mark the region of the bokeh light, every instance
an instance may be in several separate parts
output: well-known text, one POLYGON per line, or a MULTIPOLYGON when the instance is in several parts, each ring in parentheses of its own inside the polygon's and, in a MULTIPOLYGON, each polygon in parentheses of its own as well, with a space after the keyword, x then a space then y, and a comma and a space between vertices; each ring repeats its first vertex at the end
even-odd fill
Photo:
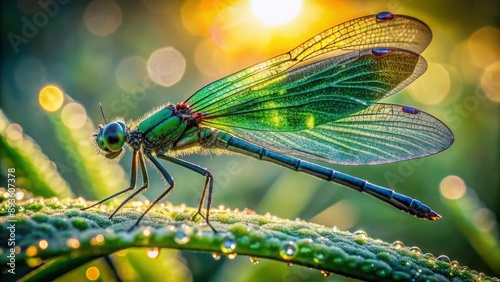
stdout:
POLYGON ((66 243, 67 246, 74 249, 78 249, 80 246, 80 241, 78 239, 74 238, 71 238, 67 240, 66 243))
POLYGON ((62 105, 64 101, 64 95, 62 91, 59 87, 53 85, 49 85, 42 88, 39 93, 39 103, 42 108, 46 111, 51 112, 57 111, 62 105))
POLYGON ((39 247, 43 250, 47 249, 48 247, 48 242, 45 240, 40 240, 39 243, 39 247))
POLYGON ((277 25, 281 25, 288 22, 297 16, 301 10, 302 4, 302 0, 251 0, 251 7, 252 11, 257 18, 263 22, 269 25, 273 26, 277 25))
POLYGON ((433 63, 428 63, 428 68, 425 74, 419 79, 414 82, 408 86, 408 90, 413 98, 421 103, 429 105, 437 104, 444 100, 448 94, 450 90, 450 76, 448 72, 442 65, 433 63), (430 84, 433 87, 429 87, 430 84))
POLYGON ((480 83, 483 90, 487 97, 492 101, 496 102, 500 102, 500 60, 487 66, 482 74, 480 83))
POLYGON ((82 127, 85 123, 87 119, 87 115, 85 110, 80 104, 76 103, 68 103, 63 109, 61 115, 63 123, 69 128, 73 129, 77 129, 82 127))
POLYGON ((94 266, 88 267, 85 273, 86 274, 86 278, 92 281, 94 281, 98 279, 100 275, 100 272, 98 268, 94 266))
POLYGON ((96 0, 89 3, 85 10, 83 18, 85 24, 90 32, 96 35, 103 36, 107 36, 115 32, 122 23, 122 14, 120 6, 115 2, 111 0, 96 0))
POLYGON ((23 141, 23 131, 22 127, 18 124, 11 124, 7 126, 6 131, 7 142, 8 142, 10 146, 15 147, 19 147, 22 145, 23 141))
POLYGON ((500 29, 487 26, 477 30, 469 37, 467 42, 468 46, 469 53, 475 66, 480 68, 484 68, 493 62, 500 60, 500 52, 497 51, 500 50, 500 29))
POLYGON ((127 92, 132 92, 138 88, 136 87, 141 87, 144 83, 144 79, 148 77, 148 74, 146 68, 146 60, 138 56, 134 56, 123 59, 118 65, 115 73, 118 84, 120 88, 127 92))
POLYGON ((443 179, 440 184, 440 191, 443 197, 454 200, 461 198, 465 193, 466 191, 466 186, 464 182, 460 177, 452 175, 450 175, 443 179))
POLYGON ((167 47, 154 51, 156 52, 152 53, 147 62, 147 69, 152 80, 156 83, 165 86, 170 86, 180 81, 180 80, 184 74, 186 66, 186 61, 183 56, 179 51, 172 47, 167 47))
MULTIPOLYGON (((220 11, 220 8, 214 8, 214 3, 210 0, 199 1, 201 0, 188 0, 183 3, 181 10, 181 17, 183 26, 188 30, 191 34, 201 36, 205 36, 209 35, 209 28, 212 22, 217 15, 217 12, 220 11)), ((219 5, 223 5, 222 1, 219 5)))

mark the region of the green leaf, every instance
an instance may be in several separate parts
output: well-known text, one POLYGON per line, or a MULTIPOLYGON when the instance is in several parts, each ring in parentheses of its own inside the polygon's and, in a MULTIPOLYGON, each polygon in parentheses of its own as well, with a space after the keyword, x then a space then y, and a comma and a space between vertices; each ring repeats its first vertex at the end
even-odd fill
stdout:
MULTIPOLYGON (((144 218, 140 226, 130 232, 126 231, 149 203, 136 201, 125 206, 111 221, 108 217, 118 204, 114 201, 91 210, 81 211, 88 203, 81 198, 64 200, 36 198, 28 201, 16 203, 16 210, 11 217, 7 201, 0 208, 1 221, 0 226, 1 234, 14 234, 15 244, 20 247, 20 252, 15 255, 16 268, 28 267, 37 268, 26 277, 32 280, 53 279, 97 257, 108 255, 119 250, 133 247, 156 248, 168 248, 198 251, 230 256, 241 255, 276 260, 317 269, 325 274, 334 273, 369 281, 410 281, 418 277, 419 281, 470 281, 478 278, 474 273, 453 263, 443 256, 436 259, 431 254, 423 254, 417 247, 407 248, 399 242, 392 244, 370 238, 362 231, 351 233, 297 220, 293 221, 282 219, 269 215, 258 215, 250 210, 213 209, 210 215, 211 224, 219 231, 215 234, 205 223, 201 217, 191 220, 197 209, 167 204, 156 205, 144 218)), ((3 241, 0 262, 3 274, 8 268, 10 250, 3 241)))

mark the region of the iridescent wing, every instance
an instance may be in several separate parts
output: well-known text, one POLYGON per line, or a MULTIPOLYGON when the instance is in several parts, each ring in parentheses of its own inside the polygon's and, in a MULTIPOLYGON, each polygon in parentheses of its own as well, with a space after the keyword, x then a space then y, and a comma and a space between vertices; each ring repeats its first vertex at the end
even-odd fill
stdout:
POLYGON ((244 70, 213 83, 202 89, 185 102, 195 111, 202 113, 202 125, 218 128, 262 146, 282 152, 333 163, 352 164, 377 164, 415 158, 433 154, 445 149, 453 142, 453 135, 445 125, 430 115, 408 107, 386 104, 376 104, 376 101, 396 93, 419 77, 426 70, 426 62, 418 53, 426 47, 432 36, 426 25, 410 17, 396 16, 384 21, 380 14, 354 20, 325 31, 289 52, 244 70), (329 55, 318 62, 311 59, 324 54, 329 55), (403 47, 411 50, 403 50, 395 47, 403 47))
POLYGON ((348 165, 379 164, 418 158, 434 154, 444 150, 452 144, 454 139, 453 134, 445 124, 427 113, 409 107, 398 105, 377 103, 361 111, 341 119, 306 130, 290 132, 263 132, 238 128, 232 128, 232 133, 253 143, 284 153, 332 163, 348 165))
POLYGON ((198 91, 185 101, 194 111, 209 111, 212 105, 229 97, 235 95, 239 92, 272 77, 277 76, 292 68, 309 63, 309 61, 322 55, 332 57, 353 51, 381 47, 392 47, 404 49, 420 53, 427 47, 432 37, 431 31, 426 24, 412 17, 401 15, 394 15, 388 12, 383 12, 376 15, 367 16, 352 20, 326 30, 288 52, 242 70, 210 84, 198 91))

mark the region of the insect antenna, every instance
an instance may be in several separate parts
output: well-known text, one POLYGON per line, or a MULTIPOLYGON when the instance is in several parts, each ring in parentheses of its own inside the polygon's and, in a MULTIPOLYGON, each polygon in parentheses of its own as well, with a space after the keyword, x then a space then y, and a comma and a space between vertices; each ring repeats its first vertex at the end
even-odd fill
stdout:
POLYGON ((104 114, 102 105, 99 101, 100 109, 101 113, 103 118, 105 122, 106 125, 107 123, 107 121, 104 114))

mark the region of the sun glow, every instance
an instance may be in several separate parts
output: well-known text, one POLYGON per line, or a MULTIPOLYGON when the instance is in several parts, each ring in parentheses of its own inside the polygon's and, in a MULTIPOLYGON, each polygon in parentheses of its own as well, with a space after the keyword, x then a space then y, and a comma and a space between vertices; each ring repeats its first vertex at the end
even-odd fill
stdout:
POLYGON ((288 22, 297 16, 302 6, 302 0, 251 0, 251 7, 252 11, 257 18, 266 24, 273 26, 281 25, 288 22))

